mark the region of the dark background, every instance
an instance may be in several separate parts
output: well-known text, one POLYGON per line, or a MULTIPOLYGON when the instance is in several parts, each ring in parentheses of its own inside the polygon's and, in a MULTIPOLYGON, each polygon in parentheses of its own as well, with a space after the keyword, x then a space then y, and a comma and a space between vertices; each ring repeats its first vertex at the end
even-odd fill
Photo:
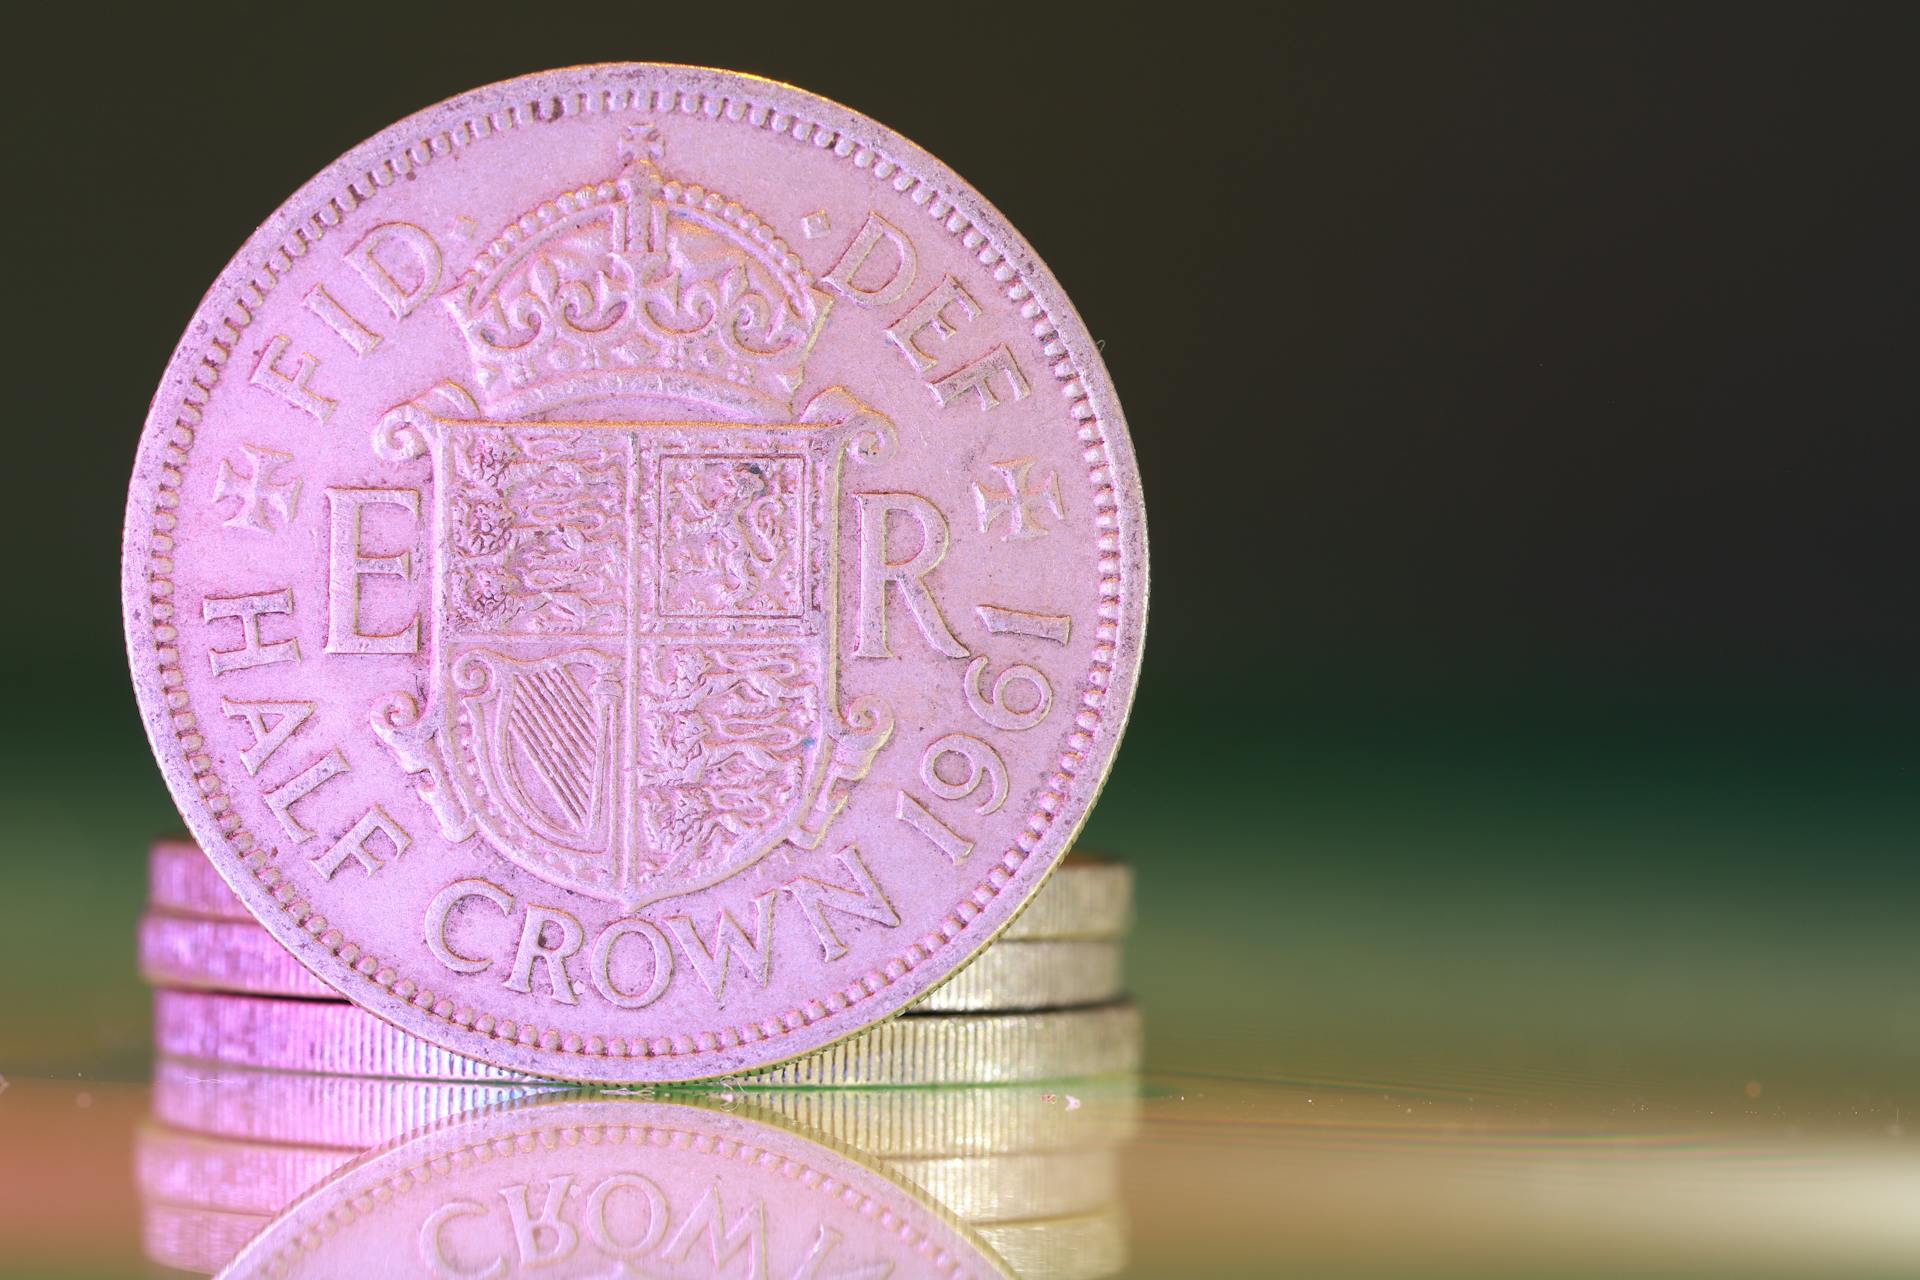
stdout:
POLYGON ((1151 636, 1132 732, 1088 836, 1140 867, 1141 923, 1131 959, 1158 1065, 1289 1072, 1329 1062, 1481 1060, 1628 1073, 1677 1062, 1732 1083, 1828 1068, 1911 1077, 1920 1061, 1915 541, 1916 27, 1910 8, 1404 5, 1163 6, 1148 23, 1100 10, 679 6, 175 8, 148 18, 72 6, 39 41, 13 40, 9 124, 9 524, 4 792, 9 844, 0 913, 6 1067, 143 1072, 147 1030, 131 953, 147 837, 177 824, 141 737, 123 665, 116 562, 125 486, 148 397, 200 294, 257 222, 335 155, 404 114, 477 84, 569 62, 632 59, 710 63, 785 79, 851 105, 926 145, 999 206, 1051 265, 1103 345, 1141 456, 1155 558, 1151 636))

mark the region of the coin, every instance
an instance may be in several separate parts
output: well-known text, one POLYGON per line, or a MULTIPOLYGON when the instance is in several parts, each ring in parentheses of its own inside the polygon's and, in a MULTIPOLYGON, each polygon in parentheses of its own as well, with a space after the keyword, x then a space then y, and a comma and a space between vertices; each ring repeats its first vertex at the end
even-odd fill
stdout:
POLYGON ((1078 1216, 1099 1210, 1119 1197, 1119 1149, 1109 1146, 1081 1150, 890 1160, 886 1167, 965 1220, 977 1224, 1078 1216))
MULTIPOLYGON (((143 977, 153 985, 338 1001, 338 995, 297 962, 269 933, 254 922, 199 918, 151 912, 141 919, 138 954, 143 977)), ((915 1006, 921 1012, 1024 1011, 1112 1001, 1121 995, 1120 946, 1108 941, 1012 942, 1002 939, 915 1006)))
POLYGON ((248 1241, 265 1229, 272 1220, 267 1214, 233 1212, 153 1201, 142 1204, 142 1243, 147 1259, 163 1267, 210 1276, 224 1268, 248 1241))
POLYGON ((152 1107, 154 1119, 175 1129, 216 1137, 362 1151, 376 1147, 416 1129, 467 1113, 554 1090, 557 1086, 539 1083, 422 1081, 262 1070, 215 1063, 161 1059, 153 1068, 152 1107))
POLYGON ((357 1157, 357 1151, 211 1138, 149 1124, 137 1133, 135 1148, 135 1177, 142 1198, 173 1205, 198 1206, 227 1211, 271 1214, 282 1211, 308 1189, 357 1157))
MULTIPOLYGON (((1071 851, 999 938, 1000 942, 1013 941, 1122 938, 1130 928, 1132 908, 1132 869, 1126 862, 1078 850, 1071 851)), ((149 908, 162 913, 250 921, 255 917, 221 877, 208 857, 189 839, 161 839, 151 845, 149 908)))
POLYGON ((851 1153, 834 1150, 789 1130, 695 1106, 629 1099, 576 1097, 467 1118, 370 1156, 326 1182, 276 1219, 238 1253, 225 1273, 234 1276, 384 1274, 396 1258, 418 1258, 434 1274, 721 1274, 788 1275, 831 1274, 928 1275, 950 1280, 1007 1275, 980 1238, 927 1196, 851 1153))
POLYGON ((332 164, 263 223, 214 284, 169 363, 144 430, 130 492, 122 591, 132 669, 151 744, 190 829, 254 915, 327 984, 399 1028, 499 1069, 588 1082, 686 1081, 758 1070, 840 1041, 923 997, 1010 923, 1070 845, 1110 765, 1133 692, 1147 602, 1144 517, 1126 429, 1098 352, 1052 275, 989 204, 931 156, 857 113, 794 88, 730 72, 635 64, 565 69, 480 89, 404 120, 332 164))
MULTIPOLYGON (((136 1135, 135 1180, 143 1199, 234 1212, 280 1213, 310 1188, 357 1157, 351 1150, 212 1138, 148 1124, 136 1135)), ((882 1159, 877 1163, 965 1221, 991 1222, 1074 1215, 1096 1210, 1118 1193, 1118 1148, 1111 1145, 1084 1149, 955 1156, 882 1159)))
POLYGON ((167 838, 153 842, 149 854, 149 908, 177 914, 250 921, 255 918, 221 877, 198 845, 191 840, 167 838))
POLYGON ((1121 1272, 1127 1264, 1126 1225, 1124 1212, 1116 1204, 1090 1214, 1032 1221, 983 1224, 978 1229, 980 1235, 1005 1262, 1010 1271, 1026 1280, 1093 1280, 1121 1272))
POLYGON ((1141 1063, 1142 1035, 1138 1013, 1131 1004, 1117 1003, 1078 1009, 1028 1013, 927 1015, 897 1018, 815 1054, 742 1078, 745 1083, 798 1087, 1016 1083, 1104 1076, 1136 1071, 1141 1063))
POLYGON ((302 966, 275 938, 254 921, 201 918, 151 912, 141 919, 138 934, 138 954, 141 976, 152 985, 339 1001, 339 995, 302 966))
POLYGON ((1000 937, 1006 940, 1118 939, 1129 932, 1133 907, 1133 872, 1127 862, 1079 851, 1071 852, 1053 876, 1040 889, 1000 937))
MULTIPOLYGON (((975 1086, 908 1089, 765 1089, 711 1092, 720 1105, 796 1126, 882 1158, 930 1158, 1083 1148, 1124 1143, 1137 1133, 1141 1101, 1131 1080, 1079 1081, 1069 1091, 1038 1087, 975 1086)), ((309 1074, 163 1059, 154 1064, 152 1100, 153 1118, 174 1129, 220 1138, 352 1150, 367 1150, 429 1124, 561 1088, 546 1084, 466 1083, 309 1074)))
MULTIPOLYGON (((732 1078, 743 1084, 804 1087, 1012 1083, 1097 1076, 1135 1071, 1142 1053, 1139 1013, 1128 1003, 1069 1010, 1019 1014, 915 1015, 886 1022, 862 1035, 777 1067, 732 1078)), ((403 1032, 344 1002, 300 1001, 221 993, 159 990, 154 1000, 156 1050, 167 1057, 274 1069, 429 1080, 500 1081, 537 1079, 455 1054, 403 1032)))
MULTIPOLYGON (((1116 1210, 1102 1214, 1019 1222, 979 1224, 975 1229, 980 1240, 1004 1260, 1005 1274, 1023 1280, 1097 1280, 1123 1271, 1127 1256, 1123 1219, 1116 1210)), ((228 1266, 248 1241, 265 1234, 274 1222, 264 1215, 233 1213, 153 1202, 144 1206, 145 1249, 151 1261, 173 1269, 210 1275, 228 1266)))
POLYGON ((1094 1148, 1124 1143, 1136 1135, 1140 1121, 1140 1096, 1131 1079, 1075 1082, 1070 1089, 949 1086, 923 1089, 758 1089, 724 1097, 747 1112, 767 1112, 881 1158, 934 1158, 1094 1148))
POLYGON ((1034 942, 1002 941, 988 948, 962 970, 915 1005, 915 1012, 988 1012, 1033 1011, 1113 1001, 1122 995, 1121 946, 1116 942, 1095 940, 1034 942))

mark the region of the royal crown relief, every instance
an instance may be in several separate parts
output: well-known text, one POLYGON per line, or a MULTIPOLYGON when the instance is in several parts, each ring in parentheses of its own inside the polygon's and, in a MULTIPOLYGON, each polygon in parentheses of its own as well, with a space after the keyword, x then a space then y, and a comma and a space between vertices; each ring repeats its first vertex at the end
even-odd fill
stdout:
MULTIPOLYGON (((560 195, 509 224, 442 298, 471 361, 467 378, 438 383, 384 415, 371 444, 385 463, 430 462, 429 488, 329 488, 328 653, 430 655, 426 697, 397 689, 370 708, 371 727, 452 842, 480 836, 492 851, 548 883, 633 910, 725 881, 784 843, 815 850, 893 732, 893 714, 879 697, 839 697, 839 512, 843 468, 877 462, 898 447, 894 422, 843 386, 801 397, 807 360, 836 300, 901 311, 886 340, 916 374, 930 374, 980 305, 952 275, 907 305, 917 266, 913 240, 875 212, 855 231, 820 288, 765 223, 733 202, 664 176, 660 136, 644 126, 623 133, 619 176, 560 195), (430 528, 431 617, 378 633, 362 622, 363 591, 378 580, 418 580, 410 550, 368 551, 367 518, 386 511, 430 528)), ((988 679, 989 658, 965 647, 924 580, 948 551, 947 516, 917 493, 847 494, 859 535, 854 657, 894 658, 888 622, 905 620, 935 653, 969 661, 960 684, 966 705, 992 730, 1030 730, 1050 714, 1053 688, 1036 667, 1013 663, 988 679)), ((975 846, 938 807, 986 816, 1004 805, 1011 786, 1002 754, 976 733, 937 736, 919 762, 926 793, 901 790, 891 808, 901 828, 959 864, 975 846)), ((1057 473, 1019 458, 988 464, 971 488, 981 530, 1008 542, 1043 537, 1064 514, 1057 473)), ((440 283, 438 242, 405 223, 375 227, 346 258, 396 320, 405 320, 440 283)), ((896 927, 899 917, 853 847, 788 887, 830 961, 846 951, 833 917, 896 927)), ((611 1004, 639 1008, 659 995, 675 963, 665 933, 629 919, 597 940, 588 973, 611 1004), (621 987, 604 952, 634 933, 654 949, 645 991, 621 987)), ((290 521, 302 487, 289 454, 250 446, 219 475, 227 527, 270 531, 290 521)), ((569 913, 526 903, 507 986, 547 992, 566 1004, 585 991, 565 966, 585 941, 569 913)), ((763 894, 737 923, 723 910, 710 947, 685 919, 668 924, 718 1000, 724 998, 733 953, 764 983, 772 899, 763 894)), ((206 619, 238 619, 241 645, 212 653, 215 672, 299 658, 297 640, 267 640, 262 618, 294 609, 286 594, 206 602, 206 619)), ((1004 343, 926 384, 936 406, 996 407, 1031 390, 1004 343)), ((352 860, 370 874, 413 843, 407 827, 378 804, 308 859, 328 879, 352 860)), ((471 974, 492 965, 448 941, 448 918, 482 899, 513 915, 519 905, 496 885, 477 877, 453 881, 428 909, 427 942, 446 969, 471 974)), ((315 386, 319 360, 273 338, 250 381, 325 422, 334 406, 315 386)), ((222 708, 253 734, 243 759, 252 774, 303 724, 312 703, 228 701, 222 708)), ((294 806, 351 767, 337 748, 264 797, 295 845, 317 840, 294 806)), ((1071 618, 982 602, 974 612, 987 633, 1067 643, 1071 618)), ((306 306, 363 357, 383 338, 319 285, 306 306)), ((806 219, 805 234, 827 234, 825 211, 806 219)))

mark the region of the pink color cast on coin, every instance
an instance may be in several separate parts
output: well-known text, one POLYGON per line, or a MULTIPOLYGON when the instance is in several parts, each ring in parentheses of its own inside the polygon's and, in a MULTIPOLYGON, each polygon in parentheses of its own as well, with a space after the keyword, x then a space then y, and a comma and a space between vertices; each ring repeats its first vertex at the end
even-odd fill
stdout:
POLYGON ((1144 519, 1124 425, 1097 353, 1054 280, 993 209, 923 151, 853 112, 789 87, 720 71, 617 64, 498 84, 422 112, 349 153, 272 215, 213 286, 170 364, 145 430, 129 499, 123 585, 133 674, 153 746, 191 829, 249 909, 330 987, 432 1043, 507 1069, 588 1081, 686 1081, 765 1067, 839 1040, 905 1007, 989 942, 1052 870, 1083 820, 1112 759, 1133 687, 1147 603, 1144 519))
POLYGON ((428 1130, 341 1169, 275 1218, 222 1269, 223 1276, 388 1275, 401 1257, 434 1275, 513 1274, 609 1275, 636 1274, 867 1275, 962 1280, 1013 1275, 978 1235, 922 1192, 869 1158, 829 1148, 785 1128, 692 1105, 603 1097, 539 1100, 428 1130))

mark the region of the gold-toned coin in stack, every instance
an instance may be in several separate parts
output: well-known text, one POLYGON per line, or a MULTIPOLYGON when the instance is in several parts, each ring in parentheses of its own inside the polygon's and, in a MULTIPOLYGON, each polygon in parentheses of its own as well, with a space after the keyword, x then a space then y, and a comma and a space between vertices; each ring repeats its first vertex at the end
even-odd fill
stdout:
POLYGON ((892 1274, 1087 1277, 1113 1274, 1125 1261, 1125 1222, 1118 1203, 1119 1152, 1135 1121, 1141 1023, 1122 993, 1122 951, 1131 916, 1131 873, 1123 863, 1074 854, 997 942, 908 1013, 831 1048, 752 1076, 676 1091, 583 1092, 488 1067, 411 1038, 341 999, 305 971, 251 917, 192 843, 156 843, 139 947, 143 974, 156 989, 155 1109, 136 1160, 152 1260, 200 1272, 332 1274, 359 1264, 377 1274, 403 1238, 432 1274, 595 1274, 620 1261, 644 1260, 648 1274, 762 1273, 833 1263, 826 1272, 895 1263, 892 1274), (692 1153, 734 1151, 718 1175, 692 1153), (503 1148, 538 1158, 488 1163, 503 1148))

